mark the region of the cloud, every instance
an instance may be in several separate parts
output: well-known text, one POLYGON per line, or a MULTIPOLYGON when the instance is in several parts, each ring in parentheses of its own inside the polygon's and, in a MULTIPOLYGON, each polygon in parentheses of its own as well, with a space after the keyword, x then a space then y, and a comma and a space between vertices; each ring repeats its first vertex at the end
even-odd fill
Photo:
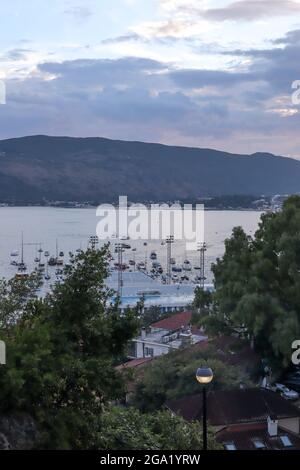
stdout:
POLYGON ((22 79, 7 80, 7 105, 0 108, 0 137, 41 133, 61 135, 104 136, 114 138, 163 142, 219 148, 246 153, 259 150, 285 154, 299 155, 300 139, 299 132, 300 110, 291 105, 291 82, 298 78, 298 58, 300 54, 300 45, 293 45, 291 39, 296 33, 291 32, 281 39, 280 47, 261 50, 231 51, 238 65, 238 59, 250 58, 247 68, 237 66, 228 71, 184 68, 160 61, 143 58, 125 57, 121 59, 81 59, 68 61, 40 63, 35 72, 22 79))
POLYGON ((239 84, 247 82, 259 81, 260 77, 255 74, 249 73, 244 73, 224 71, 214 70, 207 70, 185 69, 183 70, 177 70, 169 73, 170 75, 177 84, 184 88, 190 88, 194 89, 206 87, 206 86, 213 87, 217 86, 222 88, 239 84))
POLYGON ((300 44, 300 29, 296 30, 290 31, 284 36, 285 37, 279 38, 273 41, 274 44, 284 45, 288 45, 295 46, 300 44))
POLYGON ((15 49, 11 49, 4 54, 0 57, 0 61, 13 61, 11 62, 25 60, 28 54, 34 52, 32 49, 18 48, 13 48, 15 49))
POLYGON ((228 20, 235 21, 241 20, 248 21, 254 21, 263 18, 268 18, 276 16, 284 16, 300 12, 300 2, 289 0, 243 0, 231 3, 224 7, 204 10, 199 12, 202 16, 209 20, 220 21, 224 21, 228 20))
POLYGON ((134 41, 146 42, 146 39, 134 32, 129 32, 129 33, 115 37, 106 39, 101 41, 101 44, 106 45, 124 43, 134 41))
POLYGON ((88 6, 80 5, 75 5, 71 6, 71 5, 64 9, 64 13, 67 15, 71 16, 80 21, 89 18, 93 14, 92 10, 88 6))

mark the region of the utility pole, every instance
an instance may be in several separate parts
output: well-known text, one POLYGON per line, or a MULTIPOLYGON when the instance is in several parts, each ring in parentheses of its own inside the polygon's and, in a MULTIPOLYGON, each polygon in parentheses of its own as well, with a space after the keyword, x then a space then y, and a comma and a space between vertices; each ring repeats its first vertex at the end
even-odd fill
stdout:
POLYGON ((206 277, 205 276, 205 252, 207 251, 207 247, 206 243, 201 243, 199 246, 197 251, 199 252, 200 256, 200 286, 204 289, 206 277))
POLYGON ((171 235, 166 239, 167 249, 167 283, 170 284, 171 284, 171 263, 172 249, 172 245, 174 242, 174 237, 175 236, 171 235))

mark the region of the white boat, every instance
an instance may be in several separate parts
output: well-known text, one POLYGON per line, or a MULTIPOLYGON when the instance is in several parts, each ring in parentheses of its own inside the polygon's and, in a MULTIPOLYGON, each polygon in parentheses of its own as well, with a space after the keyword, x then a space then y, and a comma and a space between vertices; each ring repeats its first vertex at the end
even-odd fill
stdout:
POLYGON ((27 269, 27 267, 24 261, 24 244, 23 237, 23 233, 22 231, 21 244, 21 260, 18 264, 18 274, 22 274, 26 273, 27 269))
POLYGON ((18 263, 18 271, 19 273, 26 272, 27 268, 26 264, 22 261, 23 262, 18 263))
POLYGON ((185 260, 183 263, 183 267, 182 265, 183 270, 187 271, 191 271, 192 267, 191 264, 189 260, 185 260))
POLYGON ((44 271, 45 269, 45 264, 41 262, 38 264, 38 270, 40 271, 44 271))
POLYGON ((19 251, 17 250, 13 250, 10 255, 12 257, 18 257, 19 255, 19 251))
POLYGON ((139 262, 137 265, 138 270, 142 270, 142 271, 146 269, 146 266, 144 262, 139 262))
POLYGON ((175 265, 172 267, 172 272, 178 273, 182 272, 182 267, 175 265))

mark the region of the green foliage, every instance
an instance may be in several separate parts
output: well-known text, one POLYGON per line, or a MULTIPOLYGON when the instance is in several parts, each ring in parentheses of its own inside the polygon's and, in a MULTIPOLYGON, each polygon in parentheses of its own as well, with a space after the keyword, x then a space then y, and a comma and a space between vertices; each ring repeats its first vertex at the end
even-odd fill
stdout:
POLYGON ((208 312, 211 307, 213 301, 213 297, 211 292, 207 290, 202 289, 204 288, 197 287, 195 290, 195 296, 193 304, 193 307, 201 312, 208 312))
POLYGON ((235 228, 230 239, 226 240, 224 256, 213 267, 216 291, 215 298, 218 305, 217 317, 220 322, 226 322, 227 326, 245 326, 250 336, 254 339, 257 350, 279 364, 288 364, 290 360, 292 342, 299 337, 300 333, 300 197, 292 196, 285 203, 282 212, 274 214, 264 214, 261 219, 259 229, 253 238, 247 236, 241 228, 235 228))
POLYGON ((195 378, 196 370, 202 365, 209 365, 214 371, 215 378, 211 385, 212 389, 217 390, 221 390, 235 388, 239 387, 240 383, 250 384, 249 376, 241 368, 231 366, 220 361, 212 346, 199 349, 193 348, 171 352, 165 356, 156 359, 148 364, 144 371, 143 377, 138 381, 132 403, 142 411, 154 411, 162 407, 167 400, 178 398, 182 396, 199 393, 201 389, 195 378))
POLYGON ((104 283, 107 273, 107 247, 99 251, 89 250, 74 257, 71 265, 65 271, 65 282, 55 286, 53 292, 42 300, 28 300, 21 305, 19 301, 19 293, 9 292, 1 303, 1 319, 6 326, 1 339, 7 342, 7 365, 0 369, 0 409, 5 412, 20 410, 29 412, 36 419, 41 431, 41 446, 47 448, 89 448, 94 446, 99 417, 106 402, 123 396, 123 384, 120 375, 115 372, 114 366, 123 354, 129 341, 137 331, 138 323, 135 312, 127 311, 125 315, 121 315, 116 305, 110 305, 108 292, 104 283), (15 322, 10 322, 13 308, 2 308, 4 306, 17 305, 18 316, 14 315, 15 322))
POLYGON ((36 295, 36 290, 41 286, 41 276, 37 273, 33 273, 32 275, 19 279, 15 277, 8 281, 4 279, 0 279, 0 330, 3 331, 9 329, 11 325, 17 322, 29 302, 34 299, 36 295))
POLYGON ((193 311, 192 320, 192 324, 197 325, 205 330, 206 334, 210 336, 215 336, 220 333, 224 334, 228 334, 228 328, 227 324, 222 317, 217 315, 218 310, 214 294, 209 291, 202 289, 204 288, 197 287, 195 291, 195 296, 194 301, 192 307, 193 311))
MULTIPOLYGON (((202 450, 202 428, 199 422, 188 423, 178 416, 173 416, 169 411, 162 411, 151 414, 142 414, 134 408, 124 409, 117 407, 106 410, 101 417, 101 430, 98 434, 97 439, 97 447, 105 450, 202 450)), ((208 443, 208 449, 218 449, 219 447, 215 441, 211 430, 209 430, 208 443)))

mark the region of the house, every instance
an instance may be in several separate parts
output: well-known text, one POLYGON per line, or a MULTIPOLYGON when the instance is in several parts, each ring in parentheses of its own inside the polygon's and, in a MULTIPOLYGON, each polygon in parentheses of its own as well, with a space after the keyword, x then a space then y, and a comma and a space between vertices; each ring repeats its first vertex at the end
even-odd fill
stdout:
POLYGON ((130 360, 115 367, 115 370, 122 374, 125 388, 125 393, 122 402, 125 404, 129 402, 132 395, 136 389, 136 387, 140 380, 142 380, 144 376, 145 367, 152 363, 153 358, 149 357, 145 358, 134 359, 130 360))
MULTIPOLYGON (((208 422, 214 429, 217 441, 228 450, 256 450, 260 449, 277 450, 300 449, 300 409, 274 392, 260 389, 240 389, 238 390, 209 392, 207 396, 207 416, 208 422)), ((180 415, 187 421, 202 420, 202 394, 197 394, 166 402, 166 407, 173 413, 180 415)))
POLYGON ((191 327, 191 321, 192 313, 187 311, 178 313, 152 324, 147 332, 145 328, 142 329, 140 336, 134 339, 132 343, 132 352, 131 357, 135 359, 161 356, 168 353, 169 351, 178 349, 190 345, 196 344, 207 339, 200 330, 191 327))

